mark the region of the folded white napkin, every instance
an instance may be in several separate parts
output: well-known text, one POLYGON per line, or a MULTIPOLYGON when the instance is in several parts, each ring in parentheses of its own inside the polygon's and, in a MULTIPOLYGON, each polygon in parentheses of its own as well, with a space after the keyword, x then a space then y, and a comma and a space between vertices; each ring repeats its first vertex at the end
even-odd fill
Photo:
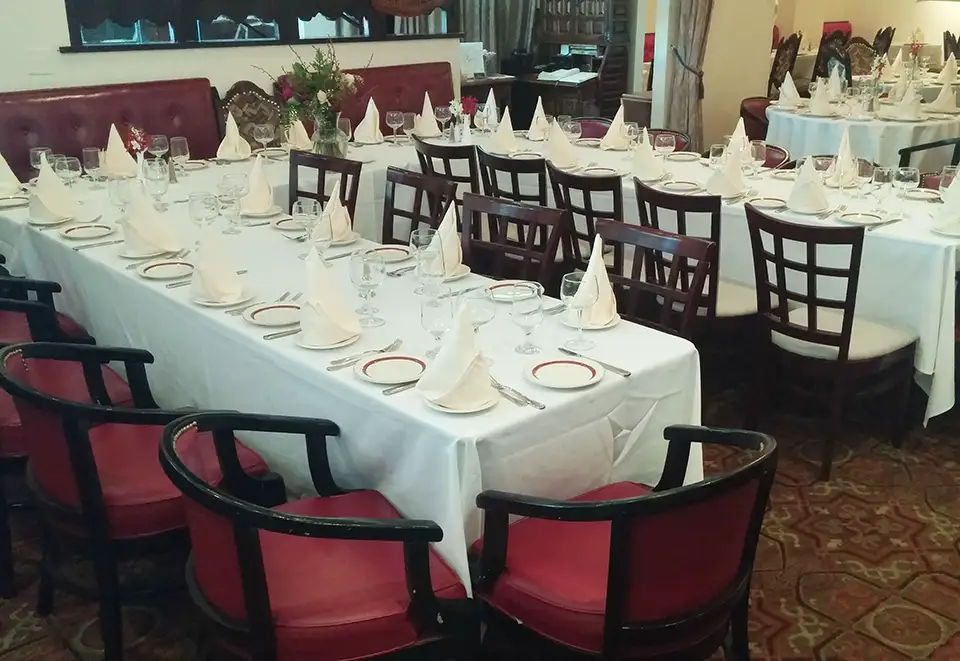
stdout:
MULTIPOLYGON (((587 269, 583 280, 574 298, 574 304, 583 289, 582 296, 592 297, 588 290, 595 287, 597 294, 597 300, 592 306, 583 312, 583 323, 584 327, 593 326, 603 326, 611 322, 617 314, 616 298, 608 277, 603 257, 603 240, 598 234, 594 240, 587 269)), ((566 312, 567 318, 570 323, 577 323, 577 313, 575 309, 571 309, 566 312)))
POLYGON ((792 76, 788 70, 781 86, 779 96, 779 105, 785 107, 796 107, 800 102, 800 96, 792 76))
POLYGON ((616 114, 614 119, 600 143, 600 148, 606 150, 625 150, 629 148, 630 140, 626 133, 624 126, 624 109, 622 103, 616 114))
POLYGON ((831 171, 828 175, 828 184, 835 186, 848 186, 852 184, 857 176, 858 165, 856 160, 853 156, 850 145, 849 130, 845 127, 838 150, 836 160, 831 171))
POLYGON ((934 219, 934 226, 940 229, 960 230, 960 176, 953 180, 948 188, 941 190, 941 198, 943 202, 938 211, 934 219))
POLYGON ((115 125, 111 125, 102 166, 106 175, 114 177, 121 176, 133 177, 138 176, 139 172, 136 161, 127 150, 115 125))
POLYGON ((169 227, 169 223, 161 216, 140 186, 132 186, 131 199, 127 206, 127 212, 120 221, 120 225, 123 231, 125 251, 131 254, 140 255, 152 254, 159 251, 174 252, 181 250, 181 244, 169 227))
POLYGON ((324 224, 330 228, 330 235, 334 242, 345 241, 353 238, 353 232, 352 223, 349 212, 343 205, 336 191, 340 190, 338 186, 327 202, 322 212, 319 222, 324 224))
POLYGON ((888 100, 893 101, 898 101, 903 98, 909 84, 909 79, 905 76, 901 76, 893 87, 888 91, 888 100))
POLYGON ((904 93, 897 106, 896 111, 898 116, 904 118, 917 118, 920 116, 922 99, 917 93, 913 85, 908 84, 904 93))
POLYGON ((725 158, 720 168, 713 172, 706 184, 706 189, 709 194, 724 197, 734 197, 743 193, 746 187, 743 177, 743 149, 740 143, 732 139, 725 158))
POLYGON ((345 341, 358 335, 361 331, 356 313, 344 303, 330 277, 326 267, 312 247, 306 259, 307 294, 304 302, 301 306, 300 319, 302 343, 311 346, 327 346, 345 341))
POLYGON ((428 92, 425 92, 422 110, 415 122, 415 134, 421 138, 436 137, 441 135, 439 125, 436 119, 432 103, 428 92))
POLYGON ((826 85, 818 84, 810 99, 809 108, 810 112, 816 115, 825 115, 830 114, 832 110, 830 105, 829 92, 826 85))
POLYGON ((457 229, 455 205, 451 204, 448 209, 431 242, 429 249, 439 251, 437 260, 442 260, 445 276, 450 277, 456 275, 462 262, 462 252, 460 239, 457 229))
POLYGON ((484 113, 485 126, 489 129, 497 121, 498 115, 498 108, 493 88, 491 87, 484 105, 483 115, 484 113))
POLYGON ((249 157, 252 152, 250 145, 240 134, 238 126, 235 119, 229 111, 227 115, 225 136, 220 145, 217 152, 217 158, 225 160, 242 160, 249 157))
POLYGON ((29 215, 32 220, 41 221, 52 221, 75 217, 79 212, 79 202, 51 167, 46 158, 42 153, 39 171, 38 179, 29 203, 29 215))
POLYGON ((240 201, 240 209, 242 213, 250 213, 257 214, 269 212, 274 206, 273 190, 264 171, 263 160, 262 156, 258 154, 249 176, 249 191, 240 201))
POLYGON ((288 131, 288 145, 291 149, 303 151, 312 151, 313 147, 313 143, 304 126, 301 120, 297 119, 291 125, 288 131))
POLYGON ((12 195, 18 193, 21 189, 21 183, 0 153, 0 195, 12 195))
POLYGON ((893 74, 898 76, 903 73, 903 66, 902 49, 897 51, 897 55, 891 67, 893 74))
POLYGON ((786 205, 792 210, 813 213, 827 209, 827 200, 820 174, 816 171, 812 158, 806 158, 794 183, 786 205))
POLYGON ((490 142, 490 149, 493 153, 500 154, 509 154, 519 150, 519 144, 514 133, 509 107, 505 107, 504 113, 490 142))
POLYGON ((577 163, 579 159, 575 149, 561 128, 558 121, 554 121, 550 126, 549 131, 549 135, 547 147, 548 157, 554 166, 561 169, 574 167, 577 163))
POLYGON ((221 248, 222 238, 209 226, 203 228, 191 283, 191 297, 195 300, 210 302, 225 302, 239 300, 243 295, 242 281, 221 248))
POLYGON ((664 169, 664 164, 663 159, 657 158, 650 142, 649 136, 646 127, 643 127, 641 138, 632 160, 632 173, 642 181, 650 181, 658 179, 663 175, 664 169))
POLYGON ((937 81, 946 84, 953 84, 956 80, 958 71, 958 67, 955 55, 951 53, 938 76, 937 81))
POLYGON ((381 130, 380 115, 379 111, 372 97, 368 101, 364 117, 354 130, 354 142, 362 144, 378 144, 384 142, 384 137, 381 130))
POLYGON ((944 84, 936 100, 926 106, 929 110, 952 111, 957 111, 956 98, 956 90, 952 84, 944 84))
POLYGON ((745 130, 744 119, 739 117, 736 127, 731 135, 730 146, 737 145, 740 152, 740 159, 742 164, 748 166, 752 166, 752 157, 750 151, 750 142, 745 130))
POLYGON ((882 71, 881 76, 881 82, 888 83, 894 82, 897 77, 897 72, 894 67, 890 62, 888 57, 885 57, 886 63, 882 71))
POLYGON ((840 67, 837 66, 833 68, 830 74, 827 87, 828 87, 829 98, 831 102, 839 101, 842 94, 842 87, 840 75, 840 67))
POLYGON ((530 127, 527 133, 527 139, 534 141, 546 140, 549 128, 543 108, 542 103, 542 99, 538 97, 538 99, 530 127))
POLYGON ((476 346, 475 335, 469 311, 461 307, 454 321, 453 328, 442 345, 436 358, 428 364, 417 385, 417 389, 428 401, 446 408, 457 410, 473 409, 493 400, 497 395, 491 384, 488 364, 476 346))

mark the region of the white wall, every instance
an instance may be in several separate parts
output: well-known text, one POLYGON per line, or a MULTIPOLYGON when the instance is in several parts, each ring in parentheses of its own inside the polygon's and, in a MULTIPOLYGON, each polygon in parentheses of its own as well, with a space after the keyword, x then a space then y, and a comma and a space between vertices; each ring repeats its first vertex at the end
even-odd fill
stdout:
MULTIPOLYGON (((791 26, 786 31, 803 30, 806 41, 817 45, 824 21, 837 20, 849 20, 852 24, 854 35, 863 37, 871 41, 877 30, 891 25, 897 29, 895 42, 900 43, 909 41, 911 33, 918 27, 923 31, 925 41, 936 44, 941 43, 943 30, 950 30, 956 33, 960 28, 960 3, 953 0, 927 0, 920 2, 913 0, 780 0, 781 10, 785 2, 795 4, 795 12, 791 26)), ((785 22, 778 21, 783 31, 785 22)))
MULTIPOLYGON (((272 78, 256 68, 261 67, 275 76, 295 58, 287 46, 260 46, 157 51, 60 54, 58 48, 69 44, 64 0, 0 0, 4 4, 3 21, 0 27, 0 60, 3 64, 3 72, 0 76, 0 91, 197 77, 207 77, 222 93, 238 80, 250 80, 268 89, 272 78)), ((335 50, 344 68, 381 66, 440 61, 451 62, 456 82, 459 74, 459 39, 433 39, 372 43, 338 43, 335 50)), ((302 46, 297 49, 309 58, 312 46, 302 46)))

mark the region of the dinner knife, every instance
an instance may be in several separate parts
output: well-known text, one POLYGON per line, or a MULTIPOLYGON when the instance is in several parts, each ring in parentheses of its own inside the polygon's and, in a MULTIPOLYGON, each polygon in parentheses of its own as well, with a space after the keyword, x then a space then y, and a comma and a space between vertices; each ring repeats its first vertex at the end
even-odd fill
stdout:
POLYGON ((629 378, 632 374, 631 372, 596 359, 566 348, 561 346, 562 347, 558 347, 559 351, 567 355, 578 357, 595 362, 608 370, 625 378, 629 378))

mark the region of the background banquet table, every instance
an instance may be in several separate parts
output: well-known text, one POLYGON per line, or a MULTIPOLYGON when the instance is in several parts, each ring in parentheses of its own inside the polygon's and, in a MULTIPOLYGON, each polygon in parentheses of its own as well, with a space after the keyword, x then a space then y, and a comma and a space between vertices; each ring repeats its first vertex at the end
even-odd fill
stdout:
MULTIPOLYGON (((799 114, 771 106, 766 110, 769 123, 766 142, 789 150, 792 159, 811 155, 836 154, 845 127, 849 128, 851 144, 854 155, 884 166, 897 166, 899 162, 899 150, 908 146, 950 138, 960 137, 960 118, 929 119, 919 122, 900 122, 875 119, 853 120, 842 118, 822 118, 799 114)), ((924 172, 935 172, 951 162, 953 147, 947 147, 916 153, 910 163, 924 172)))
MULTIPOLYGON (((174 289, 140 278, 112 245, 78 251, 55 230, 40 231, 26 225, 26 209, 0 212, 0 238, 17 248, 14 270, 67 284, 58 305, 79 319, 103 345, 144 347, 157 357, 148 372, 158 400, 166 407, 183 406, 329 418, 341 426, 341 436, 329 442, 336 481, 346 488, 380 489, 406 516, 435 520, 445 532, 438 549, 467 583, 467 546, 481 535, 481 519, 473 501, 482 489, 500 489, 562 499, 622 478, 655 484, 661 472, 667 446, 661 435, 666 425, 700 423, 699 357, 692 343, 626 322, 592 335, 598 347, 589 354, 634 372, 629 379, 609 374, 593 389, 561 392, 537 388, 521 375, 529 359, 512 352, 522 338, 503 306, 478 335, 479 346, 493 361, 491 375, 548 405, 543 412, 502 401, 486 414, 458 416, 432 411, 413 390, 386 398, 377 386, 359 381, 350 370, 326 372, 329 360, 403 339, 401 350, 422 355, 432 341, 421 326, 413 276, 386 279, 374 301, 387 325, 364 331, 356 345, 328 352, 311 352, 297 346, 293 337, 268 342, 261 337, 271 330, 252 326, 235 316, 190 303, 188 287, 174 289)), ((304 291, 304 262, 296 257, 305 248, 267 225, 222 238, 224 248, 238 268, 248 269, 245 281, 259 299, 273 300, 285 291, 304 291)), ((254 434, 243 436, 298 493, 312 491, 302 439, 254 434)), ((548 357, 574 332, 550 315, 534 336, 548 357)), ((199 231, 189 222, 185 205, 175 203, 163 217, 188 247, 199 231)), ((85 211, 101 213, 108 223, 118 219, 104 191, 85 191, 86 183, 79 185, 85 211)), ((349 304, 356 302, 348 277, 348 259, 331 262, 332 278, 349 304)), ((210 186, 209 173, 176 183, 170 199, 210 186)), ((698 446, 690 459, 688 481, 702 478, 702 460, 698 446)), ((467 287, 485 281, 472 274, 450 287, 467 287)), ((215 170, 218 174, 250 165, 236 164, 215 170)))

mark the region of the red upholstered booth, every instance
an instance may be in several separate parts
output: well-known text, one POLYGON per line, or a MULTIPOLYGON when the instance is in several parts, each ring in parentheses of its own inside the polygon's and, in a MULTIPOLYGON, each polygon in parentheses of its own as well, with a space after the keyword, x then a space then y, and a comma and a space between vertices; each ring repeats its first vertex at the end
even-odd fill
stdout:
POLYGON ((54 152, 80 157, 83 147, 105 146, 111 122, 115 123, 121 131, 132 125, 149 132, 188 137, 192 157, 207 158, 215 155, 219 142, 221 130, 217 118, 215 92, 206 78, 186 79, 11 92, 0 94, 0 151, 18 177, 25 180, 32 175, 29 159, 29 149, 36 146, 50 147, 54 152))
POLYGON ((849 39, 852 33, 852 24, 848 21, 827 21, 823 23, 823 35, 830 35, 835 31, 839 30, 849 39))

